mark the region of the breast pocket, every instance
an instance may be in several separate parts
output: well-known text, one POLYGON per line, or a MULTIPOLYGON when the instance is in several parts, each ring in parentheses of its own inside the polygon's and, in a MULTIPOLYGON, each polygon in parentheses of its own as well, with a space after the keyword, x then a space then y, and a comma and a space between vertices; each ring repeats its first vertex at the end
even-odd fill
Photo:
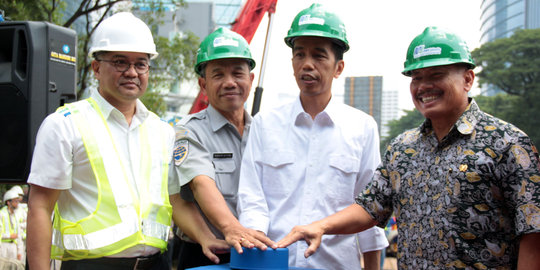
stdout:
POLYGON ((295 175, 293 171, 293 164, 295 160, 295 153, 291 151, 277 150, 268 150, 262 155, 261 166, 262 164, 263 181, 262 186, 265 193, 280 197, 283 196, 287 196, 290 192, 294 185, 291 180, 296 181, 291 177, 295 175))
POLYGON ((235 175, 236 167, 235 161, 232 159, 214 159, 213 161, 215 169, 216 175, 216 184, 218 188, 225 197, 231 197, 236 196, 238 189, 238 179, 235 179, 235 175))
POLYGON ((329 155, 329 165, 333 172, 331 182, 328 188, 329 195, 339 204, 344 203, 351 203, 357 194, 354 194, 356 189, 355 189, 357 182, 357 177, 360 171, 360 160, 354 156, 339 154, 329 155))

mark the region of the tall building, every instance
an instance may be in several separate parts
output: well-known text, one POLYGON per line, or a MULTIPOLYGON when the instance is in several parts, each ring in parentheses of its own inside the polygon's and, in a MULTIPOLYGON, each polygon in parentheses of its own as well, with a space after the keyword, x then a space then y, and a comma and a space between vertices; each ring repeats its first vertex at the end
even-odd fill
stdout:
MULTIPOLYGON (((482 12, 480 17, 481 23, 481 36, 480 40, 481 44, 493 41, 500 38, 510 37, 517 29, 531 29, 540 28, 540 0, 483 0, 480 7, 482 12)), ((502 91, 490 85, 482 89, 483 95, 494 95, 502 91)))
POLYGON ((214 7, 213 19, 217 27, 223 27, 230 28, 236 17, 240 11, 242 7, 243 1, 241 0, 186 0, 187 4, 195 3, 200 2, 213 3, 214 7))
POLYGON ((163 23, 158 26, 158 35, 169 38, 180 33, 191 32, 197 36, 201 40, 213 31, 216 27, 213 17, 215 8, 212 2, 194 2, 192 3, 187 3, 183 8, 167 10, 161 19, 163 23))
MULTIPOLYGON (((225 27, 230 28, 236 17, 242 7, 243 0, 185 0, 186 5, 177 9, 173 7, 165 11, 164 15, 161 19, 163 23, 158 26, 158 35, 169 38, 189 31, 196 35, 201 40, 219 27, 225 27)), ((196 78, 192 80, 175 82, 172 86, 169 92, 163 95, 164 99, 167 104, 167 111, 165 117, 167 119, 175 118, 188 113, 199 90, 196 78)), ((148 10, 140 9, 143 12, 151 12, 148 10)))
POLYGON ((480 41, 482 44, 501 38, 510 37, 517 29, 531 29, 540 28, 540 0, 483 0, 481 4, 481 36, 480 41))
MULTIPOLYGON (((213 20, 214 10, 214 4, 210 1, 191 2, 180 8, 170 7, 166 6, 162 16, 159 18, 161 23, 153 26, 158 35, 162 37, 171 38, 184 35, 184 33, 191 32, 197 36, 201 40, 213 31, 216 25, 213 20)), ((163 91, 163 98, 167 107, 164 119, 175 119, 188 113, 192 103, 199 90, 196 78, 192 80, 184 81, 175 81, 171 83, 171 88, 167 91, 163 91)), ((152 11, 147 7, 143 5, 138 7, 132 11, 138 16, 139 13, 148 13, 152 14, 152 11)))
POLYGON ((379 128, 379 133, 381 133, 381 128, 382 120, 381 122, 382 96, 382 76, 364 76, 362 77, 346 77, 345 84, 344 103, 361 110, 370 115, 376 120, 379 128))
POLYGON ((387 126, 390 121, 394 120, 399 118, 399 92, 395 90, 391 91, 382 91, 382 104, 381 117, 380 138, 388 137, 389 133, 389 127, 387 126))

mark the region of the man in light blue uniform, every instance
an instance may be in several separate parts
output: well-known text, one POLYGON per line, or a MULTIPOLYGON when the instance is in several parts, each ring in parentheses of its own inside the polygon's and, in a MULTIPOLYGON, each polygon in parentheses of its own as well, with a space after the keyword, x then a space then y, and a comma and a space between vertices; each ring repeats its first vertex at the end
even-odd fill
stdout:
MULTIPOLYGON (((193 207, 195 202, 205 219, 204 223, 193 223, 191 227, 182 226, 183 231, 180 236, 182 238, 179 269, 202 266, 220 262, 225 263, 229 261, 229 254, 221 252, 222 246, 215 239, 224 239, 241 252, 240 246, 251 247, 256 246, 262 249, 273 244, 264 234, 243 228, 236 218, 236 206, 240 164, 251 122, 251 117, 245 110, 243 106, 249 94, 254 75, 251 71, 255 67, 247 42, 238 34, 221 27, 204 39, 200 46, 195 69, 199 76, 199 85, 208 97, 210 103, 207 109, 182 119, 176 128, 176 139, 174 155, 174 163, 171 167, 170 177, 175 178, 171 183, 175 183, 179 180, 181 186, 169 186, 171 203, 176 206, 193 207)), ((174 216, 175 221, 184 222, 181 217, 174 216)))

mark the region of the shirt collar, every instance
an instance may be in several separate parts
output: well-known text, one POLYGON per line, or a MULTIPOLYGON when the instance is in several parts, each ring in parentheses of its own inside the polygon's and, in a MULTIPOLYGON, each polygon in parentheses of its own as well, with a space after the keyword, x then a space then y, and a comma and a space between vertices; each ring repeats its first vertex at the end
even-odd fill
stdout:
MULTIPOLYGON (((467 135, 472 134, 477 123, 478 123, 481 111, 474 99, 469 98, 469 104, 466 109, 461 116, 456 122, 451 130, 456 130, 463 135, 467 135)), ((430 119, 426 119, 422 125, 420 129, 423 134, 426 134, 432 131, 432 124, 430 119)))
MULTIPOLYGON (((319 113, 316 117, 316 120, 324 122, 321 123, 327 123, 331 125, 339 119, 340 119, 338 105, 337 101, 332 97, 327 105, 324 110, 319 113)), ((311 116, 304 110, 300 100, 300 96, 298 96, 293 105, 292 110, 292 115, 295 116, 295 124, 298 125, 312 123, 311 116)))
MULTIPOLYGON (((208 114, 211 127, 214 133, 223 127, 228 124, 232 125, 224 116, 209 104, 206 110, 208 114)), ((251 123, 252 119, 251 115, 248 114, 246 110, 244 110, 244 127, 249 127, 251 123)))
MULTIPOLYGON (((96 102, 102 112, 102 113, 106 120, 109 117, 113 110, 117 110, 120 114, 121 112, 113 106, 106 100, 102 97, 98 90, 94 90, 93 92, 92 90, 91 96, 96 102)), ((149 112, 147 108, 144 105, 138 98, 136 101, 136 111, 134 117, 135 118, 141 119, 141 122, 148 116, 149 112)))

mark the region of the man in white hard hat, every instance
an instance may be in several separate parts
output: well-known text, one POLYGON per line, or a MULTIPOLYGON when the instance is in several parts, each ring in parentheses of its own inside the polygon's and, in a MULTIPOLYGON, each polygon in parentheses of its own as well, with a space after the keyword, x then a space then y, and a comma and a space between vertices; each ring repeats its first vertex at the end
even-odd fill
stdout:
POLYGON ((8 190, 3 197, 3 203, 6 205, 0 209, 0 231, 2 236, 2 241, 0 245, 0 257, 6 258, 10 259, 21 260, 22 258, 18 248, 19 229, 19 220, 15 212, 19 204, 19 195, 16 191, 8 190))
POLYGON ((91 65, 99 85, 97 91, 93 91, 90 98, 63 106, 44 120, 38 133, 28 182, 31 186, 29 201, 28 224, 28 256, 30 269, 49 269, 50 258, 62 260, 62 269, 168 269, 162 254, 166 248, 172 213, 167 186, 168 167, 174 143, 174 130, 146 108, 138 98, 145 93, 148 83, 150 60, 158 55, 149 27, 131 13, 122 12, 107 18, 95 30, 89 54, 93 59, 91 65), (54 223, 51 227, 51 216, 54 209, 54 223))
POLYGON ((17 241, 18 253, 21 257, 20 261, 24 264, 26 261, 26 235, 27 217, 27 213, 28 209, 27 204, 23 199, 25 194, 21 186, 17 185, 11 187, 9 191, 15 192, 19 196, 15 199, 18 200, 18 206, 15 210, 15 214, 18 220, 19 232, 17 241))

